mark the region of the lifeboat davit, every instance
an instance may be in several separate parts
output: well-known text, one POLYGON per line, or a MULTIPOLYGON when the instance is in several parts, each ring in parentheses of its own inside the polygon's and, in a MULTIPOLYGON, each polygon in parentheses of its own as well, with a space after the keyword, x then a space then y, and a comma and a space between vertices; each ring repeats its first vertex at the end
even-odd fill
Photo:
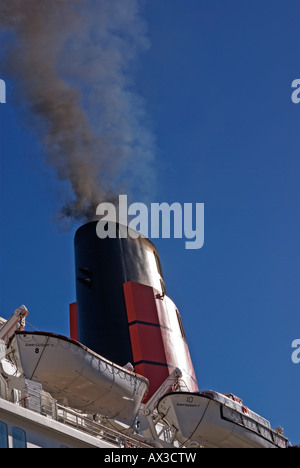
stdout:
POLYGON ((282 435, 282 429, 273 430, 267 420, 243 406, 242 401, 230 394, 226 395, 210 391, 204 391, 195 393, 181 392, 169 393, 160 399, 157 406, 157 410, 170 427, 177 428, 176 439, 184 446, 195 443, 208 448, 286 448, 289 440, 282 435))
POLYGON ((149 387, 149 381, 141 376, 104 358, 77 342, 64 336, 51 333, 22 331, 15 333, 10 344, 10 355, 20 372, 28 379, 40 382, 45 390, 49 393, 61 404, 75 408, 89 414, 100 414, 108 418, 117 419, 131 425, 134 421, 142 401, 149 387))

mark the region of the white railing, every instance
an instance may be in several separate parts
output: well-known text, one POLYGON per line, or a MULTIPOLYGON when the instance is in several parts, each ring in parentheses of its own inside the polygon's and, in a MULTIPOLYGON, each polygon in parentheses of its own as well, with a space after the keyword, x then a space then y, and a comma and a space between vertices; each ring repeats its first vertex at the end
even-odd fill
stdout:
POLYGON ((116 430, 107 427, 96 421, 91 417, 84 416, 69 408, 64 407, 60 405, 57 405, 57 420, 62 423, 87 433, 95 437, 98 437, 103 440, 113 444, 120 448, 150 448, 150 446, 130 436, 125 435, 116 430))
MULTIPOLYGON (((150 446, 137 439, 105 426, 99 422, 94 420, 92 416, 84 415, 70 408, 59 405, 51 395, 41 390, 25 386, 22 391, 16 391, 15 395, 19 396, 13 400, 17 405, 57 421, 63 424, 81 431, 114 445, 119 448, 149 448, 150 446)), ((6 385, 0 385, 0 398, 9 400, 6 385)))

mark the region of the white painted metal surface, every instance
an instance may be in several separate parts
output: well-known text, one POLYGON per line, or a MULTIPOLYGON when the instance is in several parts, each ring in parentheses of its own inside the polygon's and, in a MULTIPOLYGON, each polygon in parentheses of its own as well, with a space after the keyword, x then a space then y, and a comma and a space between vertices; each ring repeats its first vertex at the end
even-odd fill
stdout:
POLYGON ((157 406, 157 410, 168 424, 173 427, 177 428, 177 432, 176 437, 181 444, 186 445, 193 442, 202 445, 206 448, 285 448, 288 442, 286 438, 270 428, 268 421, 252 412, 238 403, 217 392, 204 392, 194 393, 181 392, 168 394, 161 398, 157 406))
POLYGON ((38 381, 43 385, 43 389, 50 393, 59 403, 92 414, 101 414, 106 417, 120 420, 132 425, 148 387, 148 380, 136 374, 107 360, 80 344, 62 336, 49 333, 33 332, 16 332, 9 349, 9 355, 26 379, 38 381))

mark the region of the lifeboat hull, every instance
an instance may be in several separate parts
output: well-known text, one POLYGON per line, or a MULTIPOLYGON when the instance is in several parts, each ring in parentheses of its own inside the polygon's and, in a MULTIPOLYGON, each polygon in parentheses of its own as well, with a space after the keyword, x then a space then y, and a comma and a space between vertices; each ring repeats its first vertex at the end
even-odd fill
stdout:
POLYGON ((37 381, 61 404, 75 408, 89 414, 100 414, 108 418, 117 419, 131 425, 134 421, 140 405, 149 386, 147 379, 109 361, 74 340, 55 334, 38 332, 16 332, 10 346, 15 363, 26 379, 37 381))
POLYGON ((176 436, 180 444, 187 445, 196 443, 207 448, 286 448, 288 440, 263 424, 264 419, 260 417, 262 424, 252 419, 247 415, 243 415, 242 411, 235 409, 234 404, 227 406, 222 402, 221 393, 219 399, 215 399, 204 396, 199 393, 178 393, 166 394, 158 403, 157 409, 160 414, 169 425, 178 429, 176 436))

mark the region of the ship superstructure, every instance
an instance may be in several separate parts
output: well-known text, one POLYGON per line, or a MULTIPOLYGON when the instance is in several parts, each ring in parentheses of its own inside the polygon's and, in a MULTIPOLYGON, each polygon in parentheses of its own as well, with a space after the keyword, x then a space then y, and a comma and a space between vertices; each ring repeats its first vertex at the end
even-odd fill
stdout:
MULTIPOLYGON (((0 447, 52 447, 147 448, 284 448, 289 445, 280 427, 272 430, 269 422, 244 406, 241 400, 230 394, 225 395, 215 392, 199 390, 180 314, 175 304, 167 295, 158 253, 154 245, 146 238, 123 234, 111 239, 99 239, 96 233, 96 223, 89 223, 78 229, 75 238, 76 278, 76 301, 70 305, 70 337, 50 332, 27 331, 25 323, 28 311, 24 305, 18 308, 8 321, 0 318, 0 447)), ((122 228, 118 224, 117 233, 122 228)))

